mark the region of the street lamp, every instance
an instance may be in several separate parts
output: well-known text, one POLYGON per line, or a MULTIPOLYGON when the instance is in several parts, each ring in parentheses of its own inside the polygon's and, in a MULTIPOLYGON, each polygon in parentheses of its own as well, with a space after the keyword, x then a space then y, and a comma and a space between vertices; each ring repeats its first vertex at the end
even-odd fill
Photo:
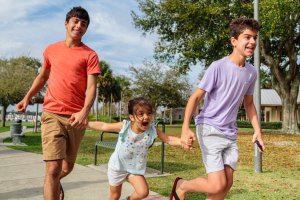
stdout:
POLYGON ((34 127, 34 131, 36 134, 38 127, 38 119, 39 107, 39 103, 41 96, 39 92, 37 95, 32 98, 32 101, 35 105, 36 103, 36 111, 35 116, 34 127))
POLYGON ((97 83, 96 96, 96 100, 95 98, 96 104, 96 121, 98 121, 98 103, 99 89, 100 85, 101 84, 97 83))
MULTIPOLYGON (((261 100, 260 81, 260 51, 259 38, 259 34, 258 32, 257 42, 257 46, 254 53, 254 65, 257 70, 257 78, 255 86, 254 97, 254 102, 256 109, 258 117, 259 125, 261 128, 261 100)), ((262 153, 260 152, 258 147, 256 143, 254 146, 254 169, 255 173, 261 173, 262 171, 262 153)), ((258 21, 259 21, 259 0, 254 0, 254 19, 258 21)))

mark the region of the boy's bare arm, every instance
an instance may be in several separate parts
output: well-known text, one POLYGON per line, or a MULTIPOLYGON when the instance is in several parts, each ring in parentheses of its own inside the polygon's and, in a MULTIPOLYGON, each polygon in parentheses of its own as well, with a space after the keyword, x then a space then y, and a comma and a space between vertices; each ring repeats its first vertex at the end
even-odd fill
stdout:
POLYGON ((19 112, 25 112, 29 102, 33 96, 39 92, 44 86, 49 78, 50 73, 50 69, 46 69, 43 67, 42 67, 40 72, 38 76, 37 76, 32 84, 31 88, 29 90, 25 96, 16 106, 16 110, 19 112))
POLYGON ((265 149, 264 143, 262 137, 262 135, 258 119, 257 111, 256 110, 253 99, 253 95, 246 95, 244 98, 244 106, 248 117, 253 127, 254 131, 254 133, 252 141, 254 144, 255 140, 258 140, 260 144, 261 145, 263 150, 265 149))
POLYGON ((182 128, 181 137, 181 143, 184 148, 188 149, 190 148, 188 144, 189 140, 192 139, 193 141, 196 140, 195 133, 192 132, 189 127, 190 123, 190 121, 193 115, 198 104, 204 96, 205 92, 204 90, 197 88, 195 92, 193 93, 189 99, 185 109, 185 113, 184 120, 182 128))
POLYGON ((79 112, 75 113, 72 114, 69 120, 69 121, 72 127, 73 126, 82 129, 87 125, 87 119, 91 108, 94 102, 95 96, 96 96, 97 82, 97 74, 91 74, 93 75, 88 75, 87 80, 87 86, 86 95, 85 99, 84 106, 79 112))

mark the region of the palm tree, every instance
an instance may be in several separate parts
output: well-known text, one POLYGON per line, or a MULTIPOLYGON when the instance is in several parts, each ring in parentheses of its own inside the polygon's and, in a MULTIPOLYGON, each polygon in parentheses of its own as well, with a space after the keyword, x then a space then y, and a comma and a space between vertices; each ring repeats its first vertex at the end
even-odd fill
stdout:
POLYGON ((121 93, 121 89, 119 84, 117 80, 113 77, 112 70, 111 71, 110 66, 107 62, 103 61, 100 61, 101 70, 102 72, 98 79, 99 89, 98 87, 99 93, 99 98, 102 100, 103 104, 103 114, 105 114, 104 110, 105 106, 104 105, 108 103, 109 103, 109 109, 110 121, 111 119, 111 103, 114 102, 118 102, 120 99, 121 93))

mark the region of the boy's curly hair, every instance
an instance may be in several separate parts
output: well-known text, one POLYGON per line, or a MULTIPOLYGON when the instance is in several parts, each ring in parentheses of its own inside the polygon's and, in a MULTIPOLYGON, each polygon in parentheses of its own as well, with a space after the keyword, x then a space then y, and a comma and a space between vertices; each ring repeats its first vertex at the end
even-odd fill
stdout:
POLYGON ((247 28, 258 32, 260 29, 261 28, 259 22, 257 20, 250 18, 244 17, 240 17, 231 21, 230 26, 230 36, 235 38, 236 40, 240 34, 247 28))

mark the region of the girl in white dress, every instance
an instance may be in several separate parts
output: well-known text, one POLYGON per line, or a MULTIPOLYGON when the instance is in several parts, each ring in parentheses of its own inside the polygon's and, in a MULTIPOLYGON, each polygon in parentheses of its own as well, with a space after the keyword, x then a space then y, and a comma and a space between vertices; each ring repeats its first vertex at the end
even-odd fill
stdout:
MULTIPOLYGON (((119 132, 118 141, 115 150, 111 156, 108 165, 108 176, 110 187, 110 196, 109 200, 118 200, 121 195, 122 184, 127 178, 135 190, 127 199, 132 200, 139 200, 147 197, 149 193, 149 188, 144 176, 146 168, 148 149, 154 141, 157 136, 159 138, 167 144, 181 146, 180 138, 171 136, 168 136, 155 127, 153 123, 151 123, 152 119, 153 108, 150 102, 142 97, 129 100, 128 109, 129 117, 130 121, 126 120, 122 122, 113 123, 97 122, 89 122, 88 127, 95 130, 111 132, 119 132)), ((192 142, 191 140, 189 146, 192 142)))

